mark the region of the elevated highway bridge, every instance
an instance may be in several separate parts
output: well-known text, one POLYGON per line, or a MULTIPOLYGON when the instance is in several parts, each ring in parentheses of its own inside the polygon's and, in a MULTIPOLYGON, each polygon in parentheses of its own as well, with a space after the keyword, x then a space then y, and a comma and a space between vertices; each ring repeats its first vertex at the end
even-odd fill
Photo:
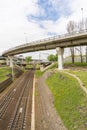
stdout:
POLYGON ((60 35, 49 38, 36 41, 24 44, 21 45, 10 49, 6 51, 2 54, 3 56, 11 58, 10 59, 10 65, 12 65, 12 56, 23 53, 32 52, 43 50, 56 49, 58 54, 58 65, 60 70, 63 69, 63 58, 64 48, 68 47, 79 46, 87 45, 87 30, 84 30, 80 32, 75 32, 71 34, 68 34, 60 35))

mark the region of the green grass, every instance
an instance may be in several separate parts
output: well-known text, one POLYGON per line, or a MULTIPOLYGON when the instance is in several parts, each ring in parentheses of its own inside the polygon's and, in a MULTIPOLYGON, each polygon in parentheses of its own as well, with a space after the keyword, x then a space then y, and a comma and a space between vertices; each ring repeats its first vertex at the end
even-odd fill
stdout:
POLYGON ((58 68, 58 62, 53 62, 55 63, 48 68, 49 69, 53 69, 58 68))
POLYGON ((61 72, 57 72, 59 73, 55 73, 49 77, 46 81, 54 96, 54 105, 56 109, 68 130, 87 130, 87 98, 85 94, 80 87, 77 81, 77 80, 72 77, 68 76, 68 75, 61 72))
MULTIPOLYGON (((87 63, 82 63, 78 62, 76 63, 72 64, 74 63, 64 63, 64 67, 68 67, 66 68, 71 67, 87 67, 87 63)), ((36 77, 40 77, 44 72, 51 69, 51 70, 55 70, 53 69, 58 68, 58 63, 56 61, 55 63, 43 72, 39 71, 41 70, 36 70, 36 77)))
POLYGON ((38 78, 43 75, 44 72, 39 71, 41 70, 36 70, 35 73, 36 77, 38 78))
POLYGON ((77 67, 87 67, 87 63, 83 62, 84 63, 78 62, 72 63, 70 62, 66 62, 68 63, 64 63, 65 68, 66 66, 77 67))
POLYGON ((36 70, 35 73, 37 78, 38 78, 44 74, 44 72, 45 72, 50 69, 53 69, 57 67, 57 63, 55 63, 50 67, 45 70, 46 71, 41 72, 41 70, 36 70))
POLYGON ((79 70, 75 71, 70 70, 67 72, 69 72, 76 75, 76 76, 80 78, 86 88, 87 88, 87 71, 80 70, 78 71, 79 70))
POLYGON ((34 66, 31 64, 29 64, 25 67, 28 68, 32 68, 34 66))
MULTIPOLYGON (((64 67, 87 67, 87 63, 83 62, 84 63, 78 62, 72 63, 70 62, 66 62, 68 63, 64 63, 64 67)), ((51 66, 46 70, 50 69, 53 69, 58 68, 58 62, 56 62, 51 66)))
POLYGON ((10 73, 11 73, 11 71, 10 67, 0 67, 0 82, 4 81, 7 77, 6 75, 10 73))
POLYGON ((36 69, 40 69, 40 65, 38 64, 36 64, 36 69))

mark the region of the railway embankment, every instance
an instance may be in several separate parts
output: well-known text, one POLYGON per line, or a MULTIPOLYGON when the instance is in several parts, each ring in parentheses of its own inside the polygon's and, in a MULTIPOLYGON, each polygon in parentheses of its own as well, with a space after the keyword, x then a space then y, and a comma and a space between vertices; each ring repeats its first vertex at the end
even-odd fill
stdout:
POLYGON ((6 89, 12 82, 12 77, 7 78, 5 81, 4 81, 0 83, 0 93, 6 89))
MULTIPOLYGON (((0 85, 0 93, 3 91, 13 82, 13 78, 11 73, 11 69, 8 67, 4 67, 0 69, 1 73, 0 74, 1 79, 0 82, 1 80, 0 85)), ((16 67, 15 69, 14 67, 14 79, 19 77, 23 72, 22 70, 16 67)))
MULTIPOLYGON (((41 76, 37 81, 36 79, 35 95, 35 130, 67 130, 64 125, 60 117, 57 113, 57 112, 54 107, 54 101, 53 96, 45 81, 52 73, 53 72, 47 72, 41 76)), ((38 76, 39 76, 42 74, 39 72, 38 76)))
POLYGON ((43 77, 43 73, 39 71, 38 73, 37 71, 37 77, 39 77, 39 78, 36 83, 36 89, 35 93, 36 101, 36 123, 36 130, 42 129, 42 126, 45 130, 46 128, 49 130, 54 127, 50 122, 55 119, 55 123, 52 123, 54 124, 56 125, 56 121, 54 116, 53 116, 55 112, 51 111, 51 114, 49 109, 53 109, 53 107, 56 111, 56 115, 61 118, 57 125, 59 124, 59 127, 55 128, 56 129, 61 129, 60 125, 62 121, 64 125, 67 129, 72 130, 86 130, 87 128, 87 95, 85 91, 82 88, 87 89, 87 69, 86 65, 85 68, 82 63, 81 66, 68 66, 65 68, 69 68, 67 70, 63 70, 66 72, 60 71, 58 71, 57 68, 52 69, 51 73, 47 72, 46 72, 43 77), (75 77, 71 76, 72 75, 76 75, 75 77), (50 119, 51 115, 53 117, 50 119), (68 73, 71 73, 70 76, 68 73), (40 116, 37 115, 41 114, 40 115, 40 116), (79 82, 80 81, 82 82, 79 82))
POLYGON ((26 72, 25 73, 15 80, 11 86, 11 88, 6 93, 0 100, 0 129, 3 130, 19 130, 17 129, 23 130, 27 130, 31 128, 31 115, 32 111, 31 113, 32 105, 32 94, 33 82, 34 70, 30 70, 26 72))

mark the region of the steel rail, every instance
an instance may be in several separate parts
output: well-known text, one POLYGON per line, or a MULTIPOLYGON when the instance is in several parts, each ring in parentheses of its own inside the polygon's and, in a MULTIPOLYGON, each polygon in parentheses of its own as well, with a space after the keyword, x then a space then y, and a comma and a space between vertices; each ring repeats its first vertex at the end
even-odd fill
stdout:
MULTIPOLYGON (((11 119, 10 124, 8 127, 8 130, 23 130, 24 129, 25 117, 26 113, 27 103, 28 98, 23 98, 23 97, 27 92, 27 95, 30 87, 29 86, 31 79, 27 79, 27 81, 26 81, 23 89, 20 95, 20 99, 19 97, 17 104, 15 108, 15 110, 13 114, 11 119)), ((31 76, 30 73, 29 75, 31 76)))

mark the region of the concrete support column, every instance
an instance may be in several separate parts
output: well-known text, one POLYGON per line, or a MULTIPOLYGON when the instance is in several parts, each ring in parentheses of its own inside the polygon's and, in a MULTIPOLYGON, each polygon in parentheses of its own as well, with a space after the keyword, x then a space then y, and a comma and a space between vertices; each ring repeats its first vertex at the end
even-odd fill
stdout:
POLYGON ((9 64, 9 58, 6 58, 6 63, 8 67, 9 64))
POLYGON ((57 48, 56 49, 58 56, 58 69, 61 70, 63 69, 63 58, 64 48, 59 47, 57 48))
POLYGON ((40 65, 40 70, 43 71, 44 67, 43 65, 40 65))
POLYGON ((10 62, 10 66, 12 69, 12 80, 14 80, 14 71, 13 66, 14 68, 13 60, 13 56, 9 56, 10 62))
POLYGON ((13 57, 11 56, 9 56, 10 62, 10 67, 13 67, 13 57))

